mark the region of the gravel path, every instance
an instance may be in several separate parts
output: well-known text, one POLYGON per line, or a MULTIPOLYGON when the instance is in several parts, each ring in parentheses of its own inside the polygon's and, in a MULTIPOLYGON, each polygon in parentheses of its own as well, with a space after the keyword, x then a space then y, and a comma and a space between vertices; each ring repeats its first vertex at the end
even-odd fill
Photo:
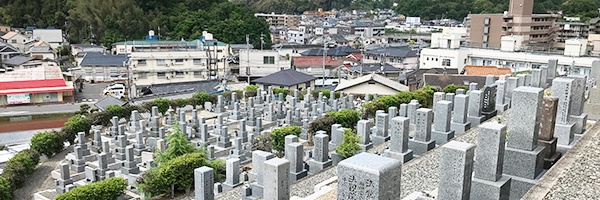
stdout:
POLYGON ((65 150, 51 158, 38 165, 35 171, 31 174, 30 174, 28 179, 21 188, 17 189, 14 193, 15 200, 26 200, 33 199, 33 194, 40 191, 54 188, 55 185, 54 180, 51 176, 51 172, 56 169, 58 169, 58 164, 65 159, 66 154, 72 151, 73 147, 70 147, 65 150))
POLYGON ((600 125, 596 125, 584 134, 582 139, 557 162, 538 182, 526 195, 524 199, 597 199, 600 194, 600 125))

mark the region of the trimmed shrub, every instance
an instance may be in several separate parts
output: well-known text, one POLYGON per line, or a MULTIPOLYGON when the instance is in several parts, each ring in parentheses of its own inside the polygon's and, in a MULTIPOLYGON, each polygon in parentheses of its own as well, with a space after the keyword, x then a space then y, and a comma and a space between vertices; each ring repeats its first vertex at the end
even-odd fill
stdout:
POLYGON ((288 127, 284 127, 276 129, 271 132, 271 135, 273 139, 272 146, 273 144, 273 149, 281 152, 284 151, 285 147, 285 137, 288 135, 294 135, 299 136, 301 132, 301 127, 297 126, 286 126, 288 127))
POLYGON ((26 180, 28 175, 32 173, 39 162, 40 158, 39 159, 40 154, 33 150, 28 149, 18 153, 13 157, 7 161, 6 165, 2 174, 1 174, 5 179, 11 183, 13 188, 17 188, 21 186, 24 181, 26 180))
POLYGON ((244 90, 247 91, 257 91, 259 87, 255 85, 249 85, 245 87, 244 90))
POLYGON ((319 118, 309 123, 309 126, 308 131, 309 135, 315 135, 317 131, 322 131, 320 130, 327 132, 328 135, 331 136, 331 125, 336 124, 336 119, 334 118, 330 115, 326 115, 324 116, 319 118))
MULTIPOLYGON (((222 173, 225 169, 224 162, 216 160, 208 162, 205 154, 201 153, 190 153, 177 157, 162 164, 158 167, 152 168, 144 173, 140 179, 138 179, 138 186, 140 190, 150 197, 167 193, 171 194, 171 199, 176 191, 189 191, 193 185, 194 181, 194 169, 199 167, 206 166, 212 167, 215 171, 216 177, 223 177, 222 173)), ((220 180, 216 178, 215 181, 220 180)))
POLYGON ((468 87, 463 85, 449 84, 451 85, 448 85, 442 89, 442 92, 449 93, 456 93, 456 90, 459 89, 463 89, 468 90, 468 87))
POLYGON ((56 197, 56 200, 73 200, 86 199, 109 200, 116 199, 123 194, 127 186, 127 182, 122 178, 116 177, 112 177, 102 181, 96 182, 86 185, 77 187, 69 192, 62 194, 56 197))
POLYGON ((12 187, 10 182, 5 178, 1 176, 0 177, 0 199, 4 199, 9 200, 7 199, 12 199, 13 193, 12 187))
POLYGON ((335 119, 336 123, 337 123, 342 125, 342 127, 354 129, 357 123, 360 119, 358 112, 356 110, 344 109, 346 110, 341 110, 337 112, 329 112, 328 115, 330 115, 335 119))
POLYGON ((361 148, 358 144, 359 140, 359 137, 350 129, 346 129, 344 132, 344 137, 342 143, 341 143, 334 149, 336 153, 343 157, 345 159, 355 155, 357 152, 361 150, 361 148))
POLYGON ((31 148, 39 153, 47 156, 48 157, 52 157, 53 155, 62 151, 64 145, 63 142, 59 136, 59 133, 54 131, 44 131, 46 132, 41 132, 34 135, 31 140, 31 148))
POLYGON ((169 108, 171 105, 171 101, 169 99, 161 98, 157 98, 153 100, 154 106, 157 106, 159 111, 159 112, 164 114, 169 108))

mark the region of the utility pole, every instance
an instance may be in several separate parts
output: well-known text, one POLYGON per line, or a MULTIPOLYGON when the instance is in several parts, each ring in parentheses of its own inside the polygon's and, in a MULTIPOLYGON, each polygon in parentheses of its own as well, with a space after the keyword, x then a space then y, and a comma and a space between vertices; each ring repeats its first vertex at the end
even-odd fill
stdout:
POLYGON ((265 43, 264 40, 264 35, 262 32, 260 37, 261 41, 261 49, 262 51, 265 43))
POLYGON ((322 83, 322 87, 326 86, 325 85, 325 68, 326 60, 325 62, 326 58, 327 46, 327 42, 324 42, 323 55, 323 72, 322 83))
POLYGON ((246 67, 247 81, 250 86, 250 65, 249 48, 249 35, 246 35, 246 41, 247 47, 246 45, 247 53, 247 65, 246 67))

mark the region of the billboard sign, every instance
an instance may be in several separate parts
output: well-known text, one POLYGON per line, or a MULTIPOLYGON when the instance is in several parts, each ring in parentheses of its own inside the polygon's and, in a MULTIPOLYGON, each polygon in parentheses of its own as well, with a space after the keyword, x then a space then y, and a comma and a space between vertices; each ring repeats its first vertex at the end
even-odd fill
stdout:
POLYGON ((31 101, 30 94, 11 94, 7 95, 7 103, 10 104, 22 104, 31 103, 31 101))

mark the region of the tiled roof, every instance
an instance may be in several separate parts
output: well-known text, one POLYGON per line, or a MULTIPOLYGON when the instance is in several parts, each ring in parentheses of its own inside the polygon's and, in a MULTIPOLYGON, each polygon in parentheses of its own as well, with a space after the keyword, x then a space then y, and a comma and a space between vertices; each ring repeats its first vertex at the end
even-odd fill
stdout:
POLYGON ((86 53, 81 63, 79 64, 82 66, 124 66, 124 61, 125 63, 128 59, 126 55, 116 55, 106 54, 95 52, 90 52, 86 53))
POLYGON ((63 39, 62 30, 58 29, 36 29, 34 30, 33 31, 33 37, 39 40, 43 40, 50 43, 59 43, 63 42, 63 39))
POLYGON ((14 36, 18 34, 19 33, 13 32, 9 32, 5 34, 2 36, 2 39, 6 40, 10 39, 14 36))
POLYGON ((362 58, 362 54, 359 52, 354 53, 350 54, 343 59, 347 61, 352 61, 359 62, 362 58))
POLYGON ((16 56, 4 61, 3 63, 7 65, 13 66, 17 66, 32 60, 34 59, 32 57, 20 56, 16 56))
POLYGON ((317 78, 316 77, 291 69, 287 69, 289 70, 283 70, 266 76, 255 80, 253 82, 262 84, 266 85, 291 86, 315 80, 317 78))
POLYGON ((128 103, 112 96, 108 95, 109 96, 104 97, 94 104, 97 108, 101 110, 105 110, 108 106, 115 105, 116 105, 121 107, 128 103))
POLYGON ((446 87, 446 86, 451 84, 462 85, 467 85, 472 82, 478 83, 478 86, 481 87, 485 85, 485 81, 486 77, 484 76, 457 75, 455 74, 423 74, 423 76, 424 84, 434 86, 438 86, 442 88, 446 87))
POLYGON ((403 58, 408 57, 417 57, 416 53, 406 46, 392 46, 388 47, 381 47, 374 49, 366 51, 365 54, 377 55, 381 55, 393 57, 399 57, 403 58))
POLYGON ((335 88, 335 91, 338 91, 358 85, 372 80, 386 86, 395 90, 399 92, 402 91, 409 91, 408 87, 398 82, 392 80, 380 75, 372 73, 372 74, 365 75, 342 83, 335 88))
MULTIPOLYGON (((360 52, 361 51, 348 46, 339 46, 334 48, 329 48, 326 53, 329 56, 346 56, 352 53, 360 52)), ((322 56, 323 54, 323 48, 317 48, 313 49, 310 49, 300 53, 301 55, 306 56, 322 56)))
POLYGON ((365 73, 378 72, 397 73, 401 71, 400 69, 394 67, 389 64, 386 63, 383 67, 383 69, 381 63, 366 63, 364 64, 355 66, 348 68, 349 71, 356 72, 361 72, 365 73))
MULTIPOLYGON (((295 56, 292 58, 293 64, 293 66, 298 67, 306 67, 323 66, 323 56, 295 56)), ((337 60, 331 59, 331 57, 326 57, 325 61, 325 65, 328 66, 338 66, 342 64, 337 60)))
POLYGON ((498 76, 508 74, 512 74, 512 70, 509 68, 498 68, 494 66, 478 66, 468 65, 464 67, 465 73, 467 75, 478 76, 482 76, 493 75, 497 77, 498 76))

